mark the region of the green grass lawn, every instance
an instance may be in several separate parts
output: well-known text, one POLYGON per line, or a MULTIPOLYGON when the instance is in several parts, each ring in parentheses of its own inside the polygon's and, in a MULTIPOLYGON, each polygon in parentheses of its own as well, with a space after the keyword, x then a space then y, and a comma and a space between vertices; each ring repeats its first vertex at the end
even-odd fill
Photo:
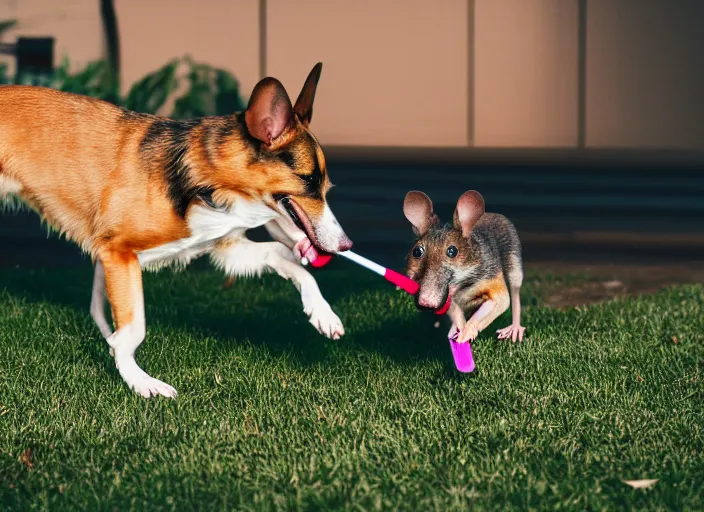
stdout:
MULTIPOLYGON (((557 279, 530 275, 524 288, 526 343, 498 342, 488 330, 473 344, 477 370, 468 376, 455 372, 446 336, 447 324, 434 329, 435 316, 416 311, 409 298, 369 273, 340 260, 315 273, 324 293, 345 324, 348 334, 338 342, 321 338, 307 322, 294 287, 276 276, 239 281, 229 290, 220 289, 224 278, 214 272, 196 269, 175 275, 168 271, 145 277, 148 335, 136 359, 152 375, 176 386, 180 398, 143 400, 125 387, 88 312, 92 270, 0 270, 0 509, 150 510, 297 509, 413 510, 498 509, 704 509, 704 287, 692 285, 672 288, 655 295, 560 311, 539 306, 543 291, 563 285, 557 279), (650 489, 632 489, 621 480, 659 478, 650 489)), ((492 331, 508 322, 507 315, 497 321, 492 331)))

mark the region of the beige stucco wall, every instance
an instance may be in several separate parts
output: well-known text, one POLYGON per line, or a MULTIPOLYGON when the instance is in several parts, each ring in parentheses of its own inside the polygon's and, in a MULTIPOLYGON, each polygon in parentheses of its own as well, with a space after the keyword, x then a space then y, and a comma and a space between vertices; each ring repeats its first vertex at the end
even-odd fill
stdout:
MULTIPOLYGON (((50 36, 55 37, 55 57, 57 66, 66 55, 70 58, 71 66, 74 70, 80 69, 88 62, 101 58, 105 53, 104 35, 100 17, 100 6, 98 0, 0 0, 0 21, 15 19, 19 22, 14 28, 3 34, 2 42, 13 42, 19 36, 31 36, 35 37, 50 36)), ((0 61, 9 65, 10 73, 14 73, 14 58, 2 55, 0 61)))
POLYGON ((594 147, 637 147, 704 148, 704 0, 588 0, 587 65, 587 145, 594 147))
POLYGON ((174 58, 189 54, 193 59, 226 69, 234 73, 247 97, 259 78, 259 0, 224 1, 220 0, 115 0, 115 6, 120 32, 123 88, 127 89, 130 84, 174 58))
POLYGON ((350 2, 323 0, 268 0, 267 72, 282 79, 292 95, 296 95, 312 65, 320 59, 324 64, 313 120, 316 133, 323 143, 355 145, 467 145, 467 0, 446 0, 431 3, 426 0, 357 0, 350 2))
MULTIPOLYGON (((314 116, 314 129, 325 145, 432 146, 465 147, 470 141, 481 147, 575 147, 578 133, 577 0, 359 0, 350 3, 327 0, 268 0, 266 53, 267 73, 281 78, 294 100, 310 67, 319 60, 325 63, 314 116)), ((704 66, 701 58, 704 48, 704 0, 587 0, 586 140, 588 147, 704 148, 704 66)), ((241 83, 245 98, 260 76, 259 0, 116 0, 122 47, 122 72, 125 90, 135 81, 173 57, 189 54, 196 59, 231 70, 241 83)), ((68 54, 75 70, 104 55, 105 47, 98 0, 0 0, 0 20, 16 18, 20 23, 2 39, 10 43, 18 35, 55 36, 57 43, 56 62, 68 54)), ((14 63, 11 57, 0 56, 0 62, 14 63)))
POLYGON ((475 60, 474 83, 475 96, 474 139, 477 146, 565 147, 577 145, 577 76, 577 0, 475 0, 474 28, 475 32, 475 60))

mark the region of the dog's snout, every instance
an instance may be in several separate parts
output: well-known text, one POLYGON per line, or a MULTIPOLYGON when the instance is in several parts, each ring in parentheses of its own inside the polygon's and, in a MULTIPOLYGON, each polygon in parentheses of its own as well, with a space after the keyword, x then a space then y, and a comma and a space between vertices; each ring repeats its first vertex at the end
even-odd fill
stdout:
POLYGON ((345 233, 329 207, 326 204, 323 213, 315 223, 315 231, 316 245, 326 252, 335 253, 346 251, 351 249, 353 244, 349 237, 345 233))
POLYGON ((343 235, 339 243, 339 248, 338 252, 348 251, 349 250, 353 247, 353 243, 350 239, 350 238, 345 235, 343 235))

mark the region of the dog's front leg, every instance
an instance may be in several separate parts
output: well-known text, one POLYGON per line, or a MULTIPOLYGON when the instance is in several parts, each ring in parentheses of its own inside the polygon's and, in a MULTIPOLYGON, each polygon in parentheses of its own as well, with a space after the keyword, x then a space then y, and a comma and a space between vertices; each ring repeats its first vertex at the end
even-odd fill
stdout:
POLYGON ((215 265, 221 268, 229 275, 259 275, 264 271, 273 271, 285 279, 291 280, 300 292, 304 311, 309 318, 310 323, 322 334, 333 339, 339 339, 344 333, 343 325, 322 295, 316 282, 312 275, 296 262, 290 249, 281 243, 277 242, 257 243, 244 239, 222 241, 212 253, 211 257, 215 265))
POLYGON ((296 242, 292 237, 287 231, 283 229, 279 223, 279 219, 275 219, 268 222, 263 226, 269 234, 274 240, 279 242, 283 244, 290 249, 293 250, 296 242))
MULTIPOLYGON (((264 227, 273 240, 280 242, 290 249, 294 255, 293 250, 296 243, 286 231, 279 224, 279 219, 267 222, 264 227)), ((222 287, 226 288, 230 288, 235 279, 235 275, 230 275, 222 287)))
POLYGON ((139 367, 135 360, 135 352, 145 338, 146 328, 142 282, 142 272, 137 256, 132 252, 119 252, 111 250, 101 250, 98 255, 104 274, 105 289, 112 311, 112 316, 116 329, 106 340, 114 352, 115 363, 125 383, 132 389, 144 397, 159 395, 174 397, 178 394, 175 389, 167 384, 150 376, 139 367))
POLYGON ((305 254, 312 245, 307 236, 294 225, 290 218, 280 217, 268 222, 264 226, 273 239, 283 244, 291 250, 294 260, 302 265, 306 265, 308 261, 305 254))

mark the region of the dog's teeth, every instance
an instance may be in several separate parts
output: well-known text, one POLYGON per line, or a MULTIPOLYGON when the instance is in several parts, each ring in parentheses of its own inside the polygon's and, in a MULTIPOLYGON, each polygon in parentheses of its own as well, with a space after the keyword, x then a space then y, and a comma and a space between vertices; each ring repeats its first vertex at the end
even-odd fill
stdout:
POLYGON ((301 263, 304 267, 305 266, 309 263, 307 258, 303 257, 302 259, 301 257, 301 263))

